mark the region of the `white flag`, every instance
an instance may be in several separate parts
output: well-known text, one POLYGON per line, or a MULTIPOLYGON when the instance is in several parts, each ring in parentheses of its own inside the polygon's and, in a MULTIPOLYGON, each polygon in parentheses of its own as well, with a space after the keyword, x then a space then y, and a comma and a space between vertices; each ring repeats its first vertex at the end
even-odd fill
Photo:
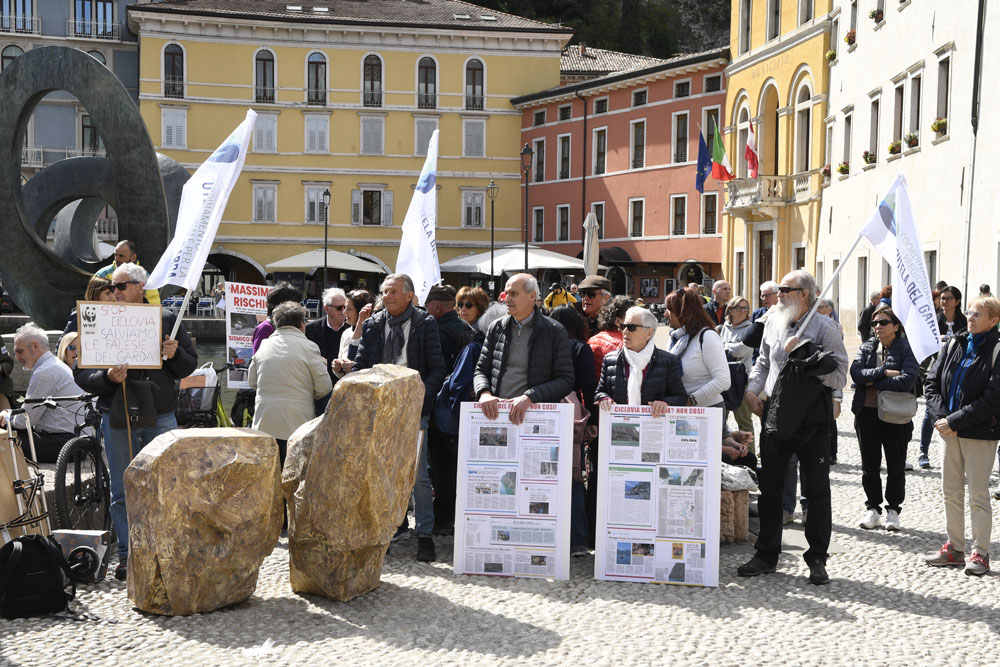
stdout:
POLYGON ((435 130, 428 144, 427 157, 414 192, 402 226, 402 235, 395 272, 407 274, 412 280, 420 304, 424 303, 430 288, 441 280, 441 276, 435 238, 437 197, 436 192, 436 169, 439 132, 435 130))
POLYGON ((897 175, 874 215, 860 233, 872 243, 887 262, 895 266, 892 282, 892 310, 903 324, 913 352, 919 362, 938 352, 941 344, 930 284, 923 260, 923 253, 903 175, 897 175))
POLYGON ((184 185, 175 228, 174 238, 150 275, 145 288, 155 290, 169 283, 192 291, 197 285, 212 245, 224 210, 231 192, 242 169, 257 115, 253 110, 248 110, 245 119, 184 185))

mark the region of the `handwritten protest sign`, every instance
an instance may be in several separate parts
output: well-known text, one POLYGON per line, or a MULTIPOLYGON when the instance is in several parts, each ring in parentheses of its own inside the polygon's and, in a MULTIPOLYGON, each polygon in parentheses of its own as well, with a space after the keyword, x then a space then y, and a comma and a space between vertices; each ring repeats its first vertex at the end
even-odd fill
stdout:
POLYGON ((161 352, 162 330, 161 309, 160 305, 77 301, 79 341, 79 368, 98 368, 111 367, 127 362, 130 368, 162 368, 161 352))

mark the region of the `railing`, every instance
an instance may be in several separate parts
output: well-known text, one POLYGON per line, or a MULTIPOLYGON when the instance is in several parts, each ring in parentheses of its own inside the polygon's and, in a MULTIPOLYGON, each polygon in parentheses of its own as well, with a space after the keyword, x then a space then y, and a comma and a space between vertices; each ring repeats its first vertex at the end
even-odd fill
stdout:
POLYGON ((363 93, 363 105, 366 107, 382 107, 382 95, 381 91, 367 91, 363 93))
POLYGON ((179 99, 184 97, 184 81, 183 77, 173 76, 164 76, 164 96, 170 98, 177 98, 179 99))
POLYGON ((702 233, 706 235, 713 235, 717 233, 717 225, 713 222, 705 224, 704 228, 702 233))
POLYGON ((307 89, 307 105, 325 106, 327 101, 327 93, 326 89, 307 89))
POLYGON ((632 162, 632 169, 644 168, 644 157, 635 157, 632 162))
POLYGON ((730 210, 750 208, 760 206, 792 204, 810 199, 820 192, 821 169, 814 169, 790 176, 782 175, 762 175, 757 179, 742 178, 729 181, 727 185, 728 193, 726 208, 730 210))
POLYGON ((672 236, 681 236, 686 235, 686 225, 682 223, 676 223, 671 233, 672 236))
POLYGON ((106 21, 80 21, 69 19, 67 22, 67 36, 72 37, 80 37, 109 40, 119 40, 119 24, 106 21))
POLYGON ((533 179, 536 183, 540 182, 544 182, 544 170, 540 169, 535 171, 534 179, 533 179))
POLYGON ((66 148, 65 153, 67 158, 76 157, 98 157, 102 158, 106 157, 106 152, 104 149, 96 148, 91 148, 66 148))
POLYGON ((273 103, 275 100, 275 87, 265 87, 257 86, 255 89, 255 101, 258 103, 273 103))
POLYGON ((102 240, 113 239, 117 240, 118 236, 118 218, 98 218, 95 224, 95 229, 99 239, 102 240))
POLYGON ((563 169, 561 169, 559 174, 559 178, 565 180, 565 179, 569 179, 570 176, 568 167, 563 169))
POLYGON ((418 108, 427 109, 432 109, 436 108, 436 94, 418 94, 418 108))
POLYGON ((40 34, 41 24, 41 17, 18 15, 4 14, 0 16, 0 33, 40 34))
POLYGON ((465 106, 466 110, 484 110, 484 95, 465 95, 465 106))
POLYGON ((688 155, 686 150, 684 151, 679 151, 675 153, 674 158, 674 163, 682 163, 688 161, 688 155))
POLYGON ((21 167, 39 167, 43 166, 43 147, 27 146, 22 147, 21 167))
POLYGON ((595 167, 594 173, 597 175, 604 174, 606 169, 606 164, 604 158, 598 158, 595 167))

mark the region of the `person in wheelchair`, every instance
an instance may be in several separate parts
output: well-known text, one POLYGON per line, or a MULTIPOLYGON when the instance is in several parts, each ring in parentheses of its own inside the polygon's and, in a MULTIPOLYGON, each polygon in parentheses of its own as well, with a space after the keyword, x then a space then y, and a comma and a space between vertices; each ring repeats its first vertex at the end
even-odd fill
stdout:
MULTIPOLYGON (((72 396, 84 393, 74 381, 71 369, 51 353, 46 332, 32 321, 16 330, 14 341, 15 359, 31 374, 25 398, 43 398, 49 396, 72 396)), ((39 403, 25 404, 25 413, 29 417, 38 463, 55 463, 62 446, 75 435, 74 430, 82 420, 82 404, 67 402, 59 404, 62 409, 50 409, 39 403)), ((26 457, 32 458, 27 436, 27 421, 24 414, 17 414, 11 418, 9 409, 0 412, 0 427, 6 428, 10 419, 19 439, 20 445, 26 457)))

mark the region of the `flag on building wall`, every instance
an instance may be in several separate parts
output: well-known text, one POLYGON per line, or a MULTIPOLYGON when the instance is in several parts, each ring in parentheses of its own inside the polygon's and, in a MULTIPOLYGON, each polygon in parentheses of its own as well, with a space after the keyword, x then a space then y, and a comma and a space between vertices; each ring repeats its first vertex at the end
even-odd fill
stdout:
POLYGON ((696 188, 699 193, 704 193, 704 184, 712 170, 712 158, 703 134, 699 130, 699 147, 696 171, 696 188))
POLYGON ((402 226, 402 234, 395 272, 406 274, 412 279, 419 303, 423 305, 431 287, 440 282, 441 276, 435 236, 437 200, 436 187, 436 167, 438 152, 439 130, 434 130, 427 148, 427 156, 402 226))
POLYGON ((173 239, 148 278, 145 289, 157 289, 167 284, 174 285, 193 291, 198 284, 230 194, 242 170, 257 114, 250 108, 245 119, 197 170, 183 187, 173 239))
POLYGON ((757 178, 758 174, 759 162, 758 153, 757 151, 755 134, 752 119, 749 124, 749 131, 744 156, 747 163, 748 170, 750 178, 757 178))
POLYGON ((714 136, 712 158, 712 170, 711 174, 714 179, 724 181, 732 180, 734 178, 732 166, 726 153, 719 131, 717 124, 714 128, 714 136))
POLYGON ((940 336, 928 277, 923 260, 923 252, 906 187, 905 178, 898 174, 866 227, 861 229, 860 235, 866 237, 895 269, 892 279, 892 309, 905 328, 912 350, 917 359, 922 361, 940 350, 940 336))

